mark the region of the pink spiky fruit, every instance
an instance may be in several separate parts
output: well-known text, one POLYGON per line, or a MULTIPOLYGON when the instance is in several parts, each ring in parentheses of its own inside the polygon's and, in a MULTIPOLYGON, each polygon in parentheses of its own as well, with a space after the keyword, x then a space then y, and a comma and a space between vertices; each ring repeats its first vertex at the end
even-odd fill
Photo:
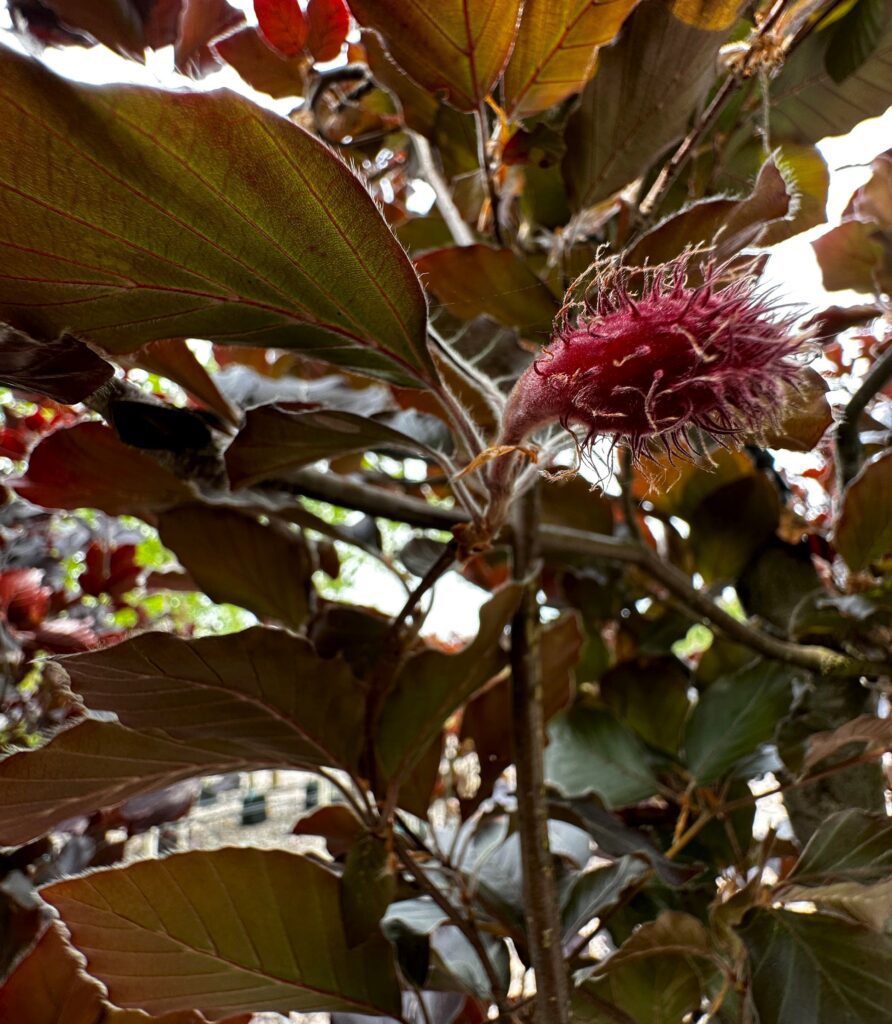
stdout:
POLYGON ((600 270, 584 301, 568 303, 558 320, 554 338, 518 380, 507 403, 500 445, 519 445, 538 429, 556 422, 575 432, 585 453, 599 436, 626 444, 638 459, 660 449, 691 458, 690 429, 696 428, 728 446, 774 424, 803 364, 789 358, 802 348, 803 336, 795 333, 791 316, 781 314, 758 290, 749 276, 723 284, 720 271, 708 266, 699 270, 699 283, 689 284, 690 255, 656 268, 636 269, 612 265, 600 270))

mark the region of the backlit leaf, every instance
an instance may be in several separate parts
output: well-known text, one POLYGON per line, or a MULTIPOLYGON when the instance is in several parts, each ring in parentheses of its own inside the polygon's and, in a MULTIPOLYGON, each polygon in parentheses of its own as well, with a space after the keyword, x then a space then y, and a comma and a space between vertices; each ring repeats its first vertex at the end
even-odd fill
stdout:
POLYGON ((562 166, 574 208, 587 207, 615 193, 644 173, 662 151, 681 138, 690 118, 703 99, 716 74, 716 56, 727 32, 696 27, 677 16, 670 5, 654 0, 644 0, 628 19, 617 42, 600 53, 597 72, 583 92, 580 105, 569 120, 566 135, 567 155, 562 166))
POLYGON ((526 0, 515 46, 504 77, 505 108, 511 117, 523 118, 543 111, 581 90, 594 71, 598 48, 612 41, 637 0, 526 0))
POLYGON ((254 7, 260 30, 271 46, 287 58, 296 57, 301 53, 307 40, 308 30, 305 16, 298 0, 254 0, 254 7))
POLYGON ((335 59, 339 54, 350 27, 350 14, 344 0, 309 0, 306 12, 308 27, 307 48, 313 55, 316 61, 323 62, 335 59))
POLYGON ((350 6, 353 14, 362 25, 380 32, 394 60, 418 83, 431 92, 444 94, 449 103, 461 110, 475 111, 490 93, 501 75, 512 48, 521 6, 520 0, 443 0, 433 9, 426 0, 351 0, 350 6))
POLYGON ((66 429, 60 429, 43 439, 31 453, 26 475, 14 484, 21 497, 45 507, 73 509, 84 507, 98 508, 111 515, 129 514, 143 515, 195 499, 194 491, 152 457, 122 443, 110 428, 98 422, 85 422, 66 429))
POLYGON ((159 337, 192 336, 222 342, 297 348, 314 356, 407 384, 430 378, 432 368, 425 346, 425 304, 415 272, 361 183, 327 148, 293 124, 229 92, 179 93, 128 86, 87 87, 58 78, 36 61, 0 50, 0 240, 0 316, 36 337, 55 337, 65 329, 114 351, 129 351, 159 337), (23 149, 15 143, 25 136, 30 144, 23 149))
POLYGON ((303 96, 305 88, 306 57, 301 56, 290 58, 284 57, 266 43, 257 29, 253 27, 248 27, 216 41, 214 48, 221 58, 233 67, 244 81, 253 88, 274 98, 303 96))
POLYGON ((43 898, 56 908, 72 937, 72 944, 86 955, 89 971, 107 986, 111 1000, 122 1007, 143 1009, 155 1013, 196 1007, 212 1020, 250 1011, 354 1010, 399 1013, 400 997, 389 945, 379 934, 350 950, 340 923, 340 882, 333 873, 312 860, 283 851, 230 848, 208 852, 190 852, 57 883, 42 889, 43 898))
POLYGON ((484 314, 505 325, 516 327, 523 336, 547 341, 558 307, 557 300, 548 288, 519 256, 509 249, 496 249, 484 244, 434 250, 416 258, 415 265, 426 284, 449 313, 467 320, 484 314))
POLYGON ((835 82, 826 68, 827 55, 834 38, 833 25, 822 31, 813 31, 785 62, 783 68, 770 84, 770 127, 772 140, 817 143, 825 136, 844 134, 862 120, 882 114, 889 105, 888 83, 892 77, 892 19, 890 19, 870 55, 840 83, 835 82))

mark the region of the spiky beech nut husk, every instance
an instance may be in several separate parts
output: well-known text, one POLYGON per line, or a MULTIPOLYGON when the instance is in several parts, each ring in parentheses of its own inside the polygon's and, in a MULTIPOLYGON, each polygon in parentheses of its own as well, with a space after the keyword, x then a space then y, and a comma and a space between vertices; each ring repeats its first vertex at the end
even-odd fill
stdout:
POLYGON ((584 455, 590 452, 594 439, 603 436, 626 444, 638 459, 659 449, 691 458, 689 430, 696 427, 726 446, 776 423, 790 384, 794 384, 803 364, 789 358, 803 347, 803 335, 793 331, 793 317, 782 315, 749 276, 724 282, 722 267, 697 266, 697 283, 690 283, 694 269, 690 253, 655 268, 631 268, 612 263, 598 268, 593 283, 580 301, 569 301, 558 318, 553 339, 516 383, 507 404, 500 444, 518 445, 537 429, 555 422, 574 429, 584 455))

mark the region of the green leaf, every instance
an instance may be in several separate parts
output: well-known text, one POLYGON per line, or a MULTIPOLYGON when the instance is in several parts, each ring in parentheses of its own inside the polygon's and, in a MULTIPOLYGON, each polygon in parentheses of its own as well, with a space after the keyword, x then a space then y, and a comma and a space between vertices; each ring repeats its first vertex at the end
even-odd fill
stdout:
POLYGON ((377 30, 383 37, 394 60, 419 84, 431 93, 444 95, 448 102, 462 111, 474 111, 487 98, 501 75, 512 48, 521 7, 520 0, 491 0, 487 4, 471 3, 466 0, 443 0, 434 12, 424 0, 351 0, 350 10, 362 26, 377 30))
POLYGON ((792 684, 797 673, 788 666, 758 661, 730 675, 718 679, 711 684, 694 709, 686 729, 685 747, 688 766, 699 783, 705 785, 717 780, 741 759, 772 738, 779 718, 788 711, 792 696, 792 684))
POLYGON ((686 1015, 699 1008, 701 996, 701 970, 697 961, 711 954, 709 939, 703 924, 689 914, 665 910, 656 920, 645 923, 611 956, 598 967, 596 979, 584 983, 574 1006, 579 1024, 615 1024, 616 1016, 611 1016, 610 1009, 617 1008, 635 1024, 679 1024, 686 1015), (606 1009, 586 1000, 586 994, 608 1004, 606 1009))
POLYGON ((776 486, 762 473, 743 477, 716 490, 699 504, 690 519, 692 549, 696 567, 706 583, 711 584, 721 581, 734 581, 751 561, 752 557, 777 530, 780 516, 780 501, 776 486))
POLYGON ((867 928, 830 915, 793 913, 781 910, 757 909, 748 914, 739 933, 747 948, 751 965, 752 995, 761 1020, 780 1024, 874 1024, 887 1018, 892 994, 889 965, 892 960, 892 939, 878 935, 867 928))
POLYGON ((876 457, 865 464, 846 489, 840 514, 835 528, 834 541, 837 549, 851 569, 857 571, 866 568, 873 562, 892 552, 892 453, 886 453, 876 457))
POLYGON ((415 266, 425 283, 449 313, 467 320, 484 314, 507 326, 517 327, 522 336, 545 341, 550 336, 553 322, 558 310, 558 302, 547 286, 513 250, 494 248, 483 244, 438 249, 415 258, 415 266))
MULTIPOLYGON (((583 92, 580 104, 568 122, 566 135, 567 153, 563 166, 573 208, 582 209, 610 196, 644 173, 664 149, 681 139, 692 115, 706 94, 716 74, 715 58, 727 32, 698 27, 675 14, 671 5, 653 0, 644 0, 627 21, 617 42, 600 53, 598 70, 583 92)), ((675 9, 693 6, 679 2, 675 9)))
POLYGON ((275 619, 293 628, 299 628, 307 619, 310 609, 311 578, 314 568, 311 555, 303 535, 275 522, 263 525, 255 519, 232 510, 198 505, 177 507, 159 516, 158 527, 162 543, 173 551, 199 588, 217 603, 232 603, 248 609, 260 617, 275 619))
POLYGON ((598 48, 611 42, 639 0, 525 0, 517 39, 505 73, 503 86, 505 110, 511 118, 523 118, 545 111, 582 89, 595 70, 598 48))
POLYGON ((545 769, 546 781, 560 789, 563 794, 570 797, 595 793, 610 807, 619 807, 638 802, 654 795, 658 788, 656 779, 648 767, 646 750, 636 735, 606 712, 577 707, 558 716, 548 730, 549 743, 545 752, 545 769))
POLYGON ((890 18, 890 8, 887 0, 857 0, 853 7, 832 27, 832 34, 825 55, 825 67, 833 81, 840 84, 861 67, 875 51, 881 40, 890 18))
POLYGON ((507 585, 499 590, 481 610, 479 631, 474 639, 458 654, 447 654, 430 648, 409 658, 400 671, 382 709, 376 751, 384 773, 388 778, 405 777, 441 731, 448 717, 505 666, 506 658, 499 644, 503 631, 519 601, 521 589, 520 585, 507 585))
POLYGON ((389 945, 380 934, 350 950, 340 923, 340 880, 320 863, 284 851, 230 848, 208 852, 191 852, 67 880, 44 888, 41 895, 55 908, 71 934, 73 945, 86 955, 90 973, 106 985, 111 999, 120 1005, 155 1013, 196 1007, 216 1020, 238 1012, 334 1010, 399 1013, 400 995, 389 945))
POLYGON ((620 663, 609 670, 599 681, 600 698, 619 720, 631 728, 650 745, 671 754, 678 751, 690 705, 687 693, 690 684, 689 673, 678 660, 672 657, 663 657, 620 663))
POLYGON ((426 434, 433 440, 428 420, 417 413, 402 413, 389 419, 374 419, 339 410, 295 411, 272 405, 250 410, 243 428, 226 452, 226 464, 233 486, 242 487, 324 459, 360 451, 394 449, 436 459, 436 453, 425 441, 426 434))
POLYGON ((852 808, 835 814, 822 823, 809 841, 796 864, 785 880, 804 885, 820 885, 838 881, 877 882, 892 875, 892 821, 885 815, 852 808))
POLYGON ((417 275, 361 183, 331 151, 295 125, 229 92, 181 93, 127 86, 87 87, 57 77, 37 62, 4 49, 0 51, 0 254, 0 316, 35 336, 55 338, 64 329, 115 352, 130 352, 146 342, 172 336, 194 336, 220 342, 285 347, 404 385, 431 381, 434 372, 426 348, 425 303, 417 275))
POLYGON ((841 913, 869 927, 879 933, 892 934, 892 877, 874 884, 862 884, 854 881, 833 883, 826 885, 795 885, 784 889, 781 898, 788 904, 802 901, 815 903, 819 910, 841 913))
POLYGON ((882 114, 889 106, 889 82, 892 75, 892 20, 890 20, 870 55, 840 83, 835 82, 826 69, 826 59, 835 34, 832 28, 813 32, 794 50, 770 85, 770 134, 775 142, 817 143, 824 137, 844 134, 861 121, 882 114))
POLYGON ((563 926, 563 937, 565 942, 573 938, 587 923, 607 910, 617 905, 624 892, 648 872, 648 866, 645 860, 636 856, 626 856, 612 864, 576 874, 563 897, 561 915, 563 926))

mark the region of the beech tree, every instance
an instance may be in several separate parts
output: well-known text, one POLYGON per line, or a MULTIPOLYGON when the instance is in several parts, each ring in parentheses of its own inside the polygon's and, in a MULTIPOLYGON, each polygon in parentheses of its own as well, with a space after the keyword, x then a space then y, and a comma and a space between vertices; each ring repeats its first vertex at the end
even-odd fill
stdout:
POLYGON ((879 153, 840 221, 813 241, 826 289, 861 292, 859 304, 795 310, 763 278, 769 247, 825 223, 829 170, 817 145, 892 105, 892 18, 887 0, 439 0, 255 0, 252 22, 225 0, 7 0, 16 32, 36 57, 0 47, 0 362, 7 474, 0 541, 4 759, 0 760, 0 1020, 24 1024, 234 1023, 261 1012, 329 1012, 333 1023, 878 1024, 892 1006, 892 843, 882 759, 892 740, 886 708, 892 622, 892 331, 892 151, 879 153), (121 837, 183 813, 201 776, 264 769, 301 770, 327 777, 344 799, 295 822, 295 832, 323 837, 328 857, 240 846, 129 863, 121 837), (77 84, 49 70, 40 48, 103 45, 134 61, 171 45, 181 88, 77 84), (449 572, 487 593, 476 634, 453 643, 423 630, 433 587, 449 572), (330 582, 356 558, 372 560, 406 589, 397 615, 346 602, 330 582), (199 595, 252 612, 256 625, 194 630, 199 595), (188 85, 226 65, 266 100, 188 85))

